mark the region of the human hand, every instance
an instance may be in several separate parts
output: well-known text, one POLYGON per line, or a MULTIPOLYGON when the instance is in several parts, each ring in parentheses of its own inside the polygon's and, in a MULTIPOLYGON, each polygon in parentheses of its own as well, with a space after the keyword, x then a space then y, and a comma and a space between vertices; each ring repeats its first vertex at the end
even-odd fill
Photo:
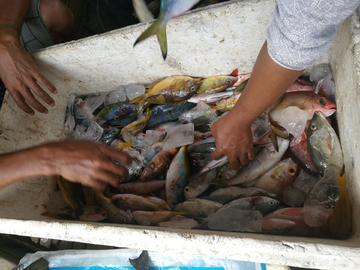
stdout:
POLYGON ((123 166, 115 163, 118 161, 128 164, 132 162, 131 158, 124 152, 114 149, 102 144, 90 141, 77 141, 72 141, 54 142, 40 146, 41 150, 42 159, 45 165, 45 175, 60 175, 64 178, 70 181, 80 183, 87 186, 103 189, 109 184, 116 187, 119 183, 119 178, 126 178, 128 174, 128 170, 123 166))
POLYGON ((229 113, 212 124, 211 129, 212 135, 214 136, 216 144, 216 148, 212 154, 212 158, 216 160, 220 159, 224 154, 228 157, 229 163, 231 168, 235 170, 239 169, 240 165, 247 165, 250 160, 254 159, 253 137, 250 129, 251 125, 247 125, 242 123, 234 114, 232 116, 231 111, 229 113))
POLYGON ((42 113, 48 113, 48 110, 34 97, 34 93, 45 102, 51 106, 55 106, 55 101, 39 86, 38 82, 50 90, 53 94, 57 93, 55 86, 44 77, 40 73, 30 54, 21 46, 18 40, 14 41, 4 40, 0 40, 0 78, 18 106, 25 112, 29 114, 34 114, 34 110, 32 108, 42 113))

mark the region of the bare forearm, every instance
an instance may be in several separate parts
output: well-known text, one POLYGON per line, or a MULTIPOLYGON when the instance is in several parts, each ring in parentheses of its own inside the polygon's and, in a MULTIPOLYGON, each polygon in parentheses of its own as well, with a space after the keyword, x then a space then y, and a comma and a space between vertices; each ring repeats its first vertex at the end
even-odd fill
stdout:
POLYGON ((231 112, 232 116, 238 119, 243 124, 250 126, 253 121, 260 115, 274 102, 281 96, 296 79, 300 76, 303 71, 290 70, 280 66, 273 61, 267 53, 266 42, 265 42, 259 54, 252 73, 248 83, 237 103, 231 112))
POLYGON ((29 178, 48 174, 48 167, 46 163, 42 157, 42 149, 43 148, 39 147, 32 148, 8 154, 0 155, 0 190, 4 187, 19 181, 29 178))

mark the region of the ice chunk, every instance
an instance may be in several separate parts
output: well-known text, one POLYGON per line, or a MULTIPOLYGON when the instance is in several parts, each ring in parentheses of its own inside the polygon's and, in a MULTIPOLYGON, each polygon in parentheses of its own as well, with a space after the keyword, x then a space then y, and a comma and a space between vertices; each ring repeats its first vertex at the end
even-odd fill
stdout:
POLYGON ((310 72, 310 81, 314 82, 318 82, 319 81, 326 78, 331 80, 332 78, 332 73, 328 65, 324 64, 320 64, 313 67, 310 72))
POLYGON ((173 148, 176 148, 181 146, 190 144, 194 142, 194 125, 193 123, 189 123, 187 124, 169 127, 165 130, 167 134, 163 142, 162 147, 163 150, 169 150, 173 148))
POLYGON ((146 139, 146 135, 144 133, 140 133, 134 137, 132 141, 132 144, 135 149, 141 152, 146 152, 150 145, 146 139))
POLYGON ((259 211, 253 210, 242 210, 236 209, 228 208, 221 211, 216 212, 208 216, 208 228, 213 230, 230 231, 253 232, 261 232, 262 222, 262 215, 259 211))
POLYGON ((108 93, 107 92, 104 92, 100 93, 96 93, 88 95, 84 100, 88 105, 92 113, 102 104, 104 103, 105 97, 106 97, 108 93))
POLYGON ((299 189, 295 187, 291 186, 287 186, 289 187, 286 187, 283 193, 283 202, 288 205, 294 207, 298 207, 302 206, 306 199, 307 195, 299 189))
POLYGON ((279 124, 283 127, 296 138, 300 138, 303 133, 305 129, 307 121, 307 113, 303 110, 300 109, 296 106, 290 106, 286 108, 281 112, 281 113, 279 121, 279 124))
POLYGON ((95 121, 91 121, 89 127, 86 129, 87 128, 82 125, 77 125, 72 135, 74 138, 75 139, 81 139, 85 140, 98 141, 101 137, 104 131, 104 129, 95 121))
POLYGON ((217 117, 216 113, 212 110, 210 106, 209 106, 204 102, 200 101, 197 105, 197 106, 187 112, 181 114, 179 118, 179 122, 184 123, 193 123, 196 125, 204 124, 208 124, 216 119, 217 117))
POLYGON ((335 85, 333 81, 327 78, 326 78, 317 82, 314 91, 315 94, 319 94, 323 96, 327 99, 333 102, 335 102, 335 85))
POLYGON ((116 103, 120 102, 124 102, 128 100, 127 95, 126 95, 124 86, 120 85, 119 87, 107 94, 107 95, 104 102, 105 102, 105 106, 116 103))
POLYGON ((74 94, 73 94, 71 94, 68 99, 67 104, 65 121, 65 125, 64 123, 65 128, 71 131, 75 128, 74 108, 75 96, 74 94))
POLYGON ((164 139, 166 133, 164 132, 166 131, 151 130, 147 130, 145 135, 146 137, 145 139, 149 145, 151 145, 160 141, 164 139))
POLYGON ((91 124, 89 123, 94 120, 94 116, 92 113, 92 111, 88 104, 80 98, 77 98, 74 107, 74 114, 76 123, 79 124, 83 125, 87 127, 91 124))
POLYGON ((135 84, 129 84, 124 87, 124 89, 126 94, 129 100, 131 100, 135 98, 144 94, 145 92, 145 87, 143 85, 135 84))

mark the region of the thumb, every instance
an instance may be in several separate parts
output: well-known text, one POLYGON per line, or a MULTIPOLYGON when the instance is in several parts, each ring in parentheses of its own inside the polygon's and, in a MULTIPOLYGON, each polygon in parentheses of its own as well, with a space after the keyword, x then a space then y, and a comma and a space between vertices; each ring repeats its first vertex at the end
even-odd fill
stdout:
POLYGON ((223 155, 219 153, 218 148, 216 148, 211 154, 211 156, 213 160, 217 160, 221 158, 223 155))

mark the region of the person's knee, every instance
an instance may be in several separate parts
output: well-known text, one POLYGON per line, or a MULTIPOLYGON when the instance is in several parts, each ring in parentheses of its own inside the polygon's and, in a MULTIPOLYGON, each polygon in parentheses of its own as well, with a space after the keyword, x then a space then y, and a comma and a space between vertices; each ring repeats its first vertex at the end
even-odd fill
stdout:
POLYGON ((73 30, 74 26, 74 16, 70 10, 62 1, 58 0, 41 0, 40 5, 40 11, 42 15, 44 21, 51 33, 55 42, 55 43, 59 43, 67 41, 72 39, 73 30))

